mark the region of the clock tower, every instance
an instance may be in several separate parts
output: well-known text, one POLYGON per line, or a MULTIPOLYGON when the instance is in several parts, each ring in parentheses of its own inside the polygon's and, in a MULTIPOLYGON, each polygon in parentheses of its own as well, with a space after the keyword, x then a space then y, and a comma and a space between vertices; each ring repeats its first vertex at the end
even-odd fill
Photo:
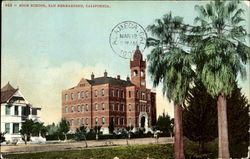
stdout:
POLYGON ((143 60, 143 57, 141 51, 139 50, 139 46, 137 46, 136 50, 133 56, 133 60, 130 61, 131 78, 131 82, 137 86, 138 87, 145 88, 146 90, 146 79, 145 81, 146 75, 146 61, 143 60))

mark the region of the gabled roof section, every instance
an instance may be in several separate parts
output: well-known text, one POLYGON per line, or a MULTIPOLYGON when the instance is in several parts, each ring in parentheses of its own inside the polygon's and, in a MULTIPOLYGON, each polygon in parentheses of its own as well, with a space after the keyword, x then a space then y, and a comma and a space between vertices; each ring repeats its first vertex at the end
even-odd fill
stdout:
POLYGON ((18 89, 12 88, 14 87, 10 85, 8 81, 8 84, 6 85, 2 88, 1 89, 1 103, 4 103, 8 101, 8 98, 9 100, 11 96, 13 96, 18 89))
POLYGON ((96 78, 92 80, 87 80, 92 86, 104 84, 110 84, 122 86, 126 87, 127 86, 134 86, 134 84, 133 84, 129 81, 127 81, 123 80, 110 77, 99 77, 97 78, 96 78))

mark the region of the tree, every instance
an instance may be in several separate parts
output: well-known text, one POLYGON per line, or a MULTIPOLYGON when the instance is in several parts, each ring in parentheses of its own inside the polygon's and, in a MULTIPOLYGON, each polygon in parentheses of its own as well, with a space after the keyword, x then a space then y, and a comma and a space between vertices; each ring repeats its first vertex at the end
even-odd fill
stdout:
POLYGON ((229 98, 227 98, 227 106, 228 110, 227 112, 228 120, 228 124, 229 144, 230 156, 233 158, 242 158, 247 156, 249 140, 249 131, 248 133, 249 127, 249 117, 248 112, 249 108, 248 101, 244 95, 242 95, 241 90, 239 87, 238 89, 236 83, 232 92, 232 96, 229 98))
POLYGON ((27 144, 27 139, 28 141, 31 136, 33 128, 34 122, 34 121, 30 119, 31 120, 26 120, 22 125, 20 132, 24 137, 25 144, 27 144))
POLYGON ((114 125, 113 121, 110 121, 108 128, 109 128, 109 133, 112 134, 114 133, 114 125))
POLYGON ((96 135, 96 139, 97 141, 99 137, 98 137, 101 132, 100 133, 101 127, 100 125, 96 125, 94 128, 94 130, 96 135))
POLYGON ((156 130, 159 130, 163 132, 163 134, 168 135, 166 136, 171 136, 173 129, 173 125, 171 124, 173 124, 169 115, 164 113, 163 114, 159 116, 155 126, 156 130))
POLYGON ((175 142, 175 159, 184 159, 183 141, 182 118, 182 104, 184 103, 188 88, 193 79, 194 73, 191 67, 193 57, 183 49, 179 44, 177 38, 181 36, 186 32, 186 27, 183 23, 183 18, 177 16, 173 18, 171 13, 168 14, 164 15, 162 19, 156 19, 155 24, 149 25, 147 29, 148 29, 152 36, 147 39, 147 47, 153 47, 150 54, 148 56, 149 68, 149 72, 152 78, 154 87, 158 86, 161 82, 163 85, 163 94, 167 96, 169 100, 174 102, 174 120, 175 142))
POLYGON ((217 114, 216 105, 216 101, 207 91, 204 85, 199 81, 195 82, 195 87, 189 90, 189 92, 187 96, 186 103, 183 112, 183 124, 184 136, 191 140, 199 143, 199 151, 198 149, 199 154, 202 154, 204 150, 204 144, 207 142, 214 140, 218 136, 217 131, 217 120, 216 118, 217 114))
POLYGON ((42 124, 44 123, 34 122, 32 126, 32 133, 33 135, 37 135, 40 136, 40 135, 44 137, 47 131, 48 131, 47 128, 42 124))
POLYGON ((69 123, 66 119, 62 118, 58 125, 59 125, 59 132, 63 134, 65 136, 65 140, 67 140, 67 133, 69 130, 69 123))
POLYGON ((86 131, 87 133, 86 128, 83 124, 81 127, 76 129, 76 134, 75 134, 77 142, 78 141, 84 140, 85 142, 86 149, 88 146, 86 138, 86 131))
POLYGON ((5 140, 5 136, 4 138, 5 133, 0 132, 0 143, 4 142, 5 140))
POLYGON ((241 16, 244 10, 237 7, 239 2, 214 1, 209 3, 205 6, 196 6, 197 11, 199 12, 199 16, 195 18, 196 23, 198 21, 200 26, 196 27, 197 37, 193 49, 196 59, 196 67, 197 73, 202 82, 212 97, 217 98, 218 119, 219 153, 219 158, 229 158, 228 130, 227 115, 227 97, 232 95, 233 86, 239 72, 243 78, 245 75, 245 69, 243 64, 246 64, 250 56, 250 48, 243 43, 247 34, 241 22, 245 20, 241 16))

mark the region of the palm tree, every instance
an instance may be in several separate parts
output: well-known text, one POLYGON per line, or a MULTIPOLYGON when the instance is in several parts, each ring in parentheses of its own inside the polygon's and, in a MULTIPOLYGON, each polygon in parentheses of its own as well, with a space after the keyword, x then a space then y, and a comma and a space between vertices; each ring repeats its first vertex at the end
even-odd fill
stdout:
POLYGON ((241 16, 244 10, 239 8, 238 2, 225 2, 217 1, 208 3, 205 7, 203 6, 195 6, 199 13, 199 16, 195 18, 195 21, 200 23, 200 32, 198 33, 201 38, 200 42, 196 42, 197 46, 195 46, 194 51, 196 59, 196 65, 198 77, 200 78, 207 90, 213 97, 217 99, 218 121, 218 136, 219 158, 230 158, 229 152, 227 118, 227 114, 226 97, 231 95, 238 74, 240 71, 241 77, 244 77, 246 72, 243 64, 246 64, 250 54, 250 49, 243 43, 247 34, 242 24, 244 20, 241 16))
POLYGON ((184 159, 183 141, 182 118, 182 105, 185 99, 189 85, 192 81, 194 73, 191 67, 192 56, 178 46, 178 41, 177 37, 181 34, 185 32, 187 26, 182 25, 183 21, 181 17, 172 17, 171 13, 164 15, 162 19, 156 19, 155 24, 151 25, 147 28, 152 35, 153 36, 147 39, 147 47, 152 47, 151 53, 148 56, 149 68, 149 72, 152 78, 154 87, 158 86, 161 82, 163 85, 163 95, 167 96, 169 100, 174 102, 174 121, 175 125, 174 129, 175 135, 175 159, 184 159))

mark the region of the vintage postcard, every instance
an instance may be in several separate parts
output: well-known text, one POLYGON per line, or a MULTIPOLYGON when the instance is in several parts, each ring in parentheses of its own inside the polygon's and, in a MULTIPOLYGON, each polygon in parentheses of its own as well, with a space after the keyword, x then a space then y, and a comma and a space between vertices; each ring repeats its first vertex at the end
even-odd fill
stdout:
POLYGON ((78 158, 129 159, 210 158, 249 157, 249 135, 250 69, 249 63, 250 55, 249 47, 250 23, 250 3, 246 1, 104 1, 27 1, 2 1, 1 86, 1 158, 78 158))

